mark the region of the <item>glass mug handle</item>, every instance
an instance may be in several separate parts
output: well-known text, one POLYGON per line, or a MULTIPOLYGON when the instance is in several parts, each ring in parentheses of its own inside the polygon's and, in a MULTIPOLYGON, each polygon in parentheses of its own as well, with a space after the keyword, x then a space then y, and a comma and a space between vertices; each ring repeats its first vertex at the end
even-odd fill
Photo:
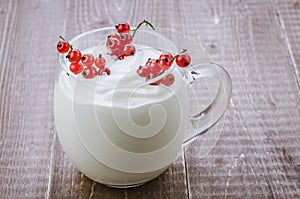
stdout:
MULTIPOLYGON (((228 73, 221 65, 214 63, 206 62, 208 63, 202 63, 190 66, 184 72, 184 76, 188 82, 188 91, 190 95, 194 88, 194 91, 198 81, 204 78, 212 78, 218 81, 218 87, 215 96, 206 107, 201 110, 196 110, 196 112, 189 115, 188 122, 188 129, 186 133, 183 146, 186 146, 190 143, 199 135, 211 127, 217 122, 218 122, 225 112, 229 104, 231 96, 232 90, 232 84, 231 79, 228 73)), ((213 146, 212 144, 208 144, 207 148, 204 150, 208 151, 206 154, 211 150, 213 146)))

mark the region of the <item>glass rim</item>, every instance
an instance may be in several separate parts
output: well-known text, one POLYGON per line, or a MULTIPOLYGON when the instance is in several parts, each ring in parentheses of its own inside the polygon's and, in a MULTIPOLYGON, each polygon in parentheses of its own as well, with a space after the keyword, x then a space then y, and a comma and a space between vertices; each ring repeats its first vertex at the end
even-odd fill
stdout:
MULTIPOLYGON (((172 45, 172 48, 176 50, 174 51, 163 49, 157 49, 159 50, 169 52, 175 54, 179 52, 178 46, 177 46, 176 42, 171 39, 173 33, 175 33, 175 36, 183 37, 187 39, 195 45, 200 49, 201 53, 204 53, 207 58, 208 56, 208 60, 204 61, 203 63, 210 62, 211 62, 211 58, 208 55, 201 43, 195 39, 177 30, 171 29, 172 28, 157 27, 156 26, 154 30, 150 28, 144 27, 143 27, 137 31, 137 35, 139 33, 144 33, 151 34, 163 40, 172 45)), ((107 27, 103 27, 89 30, 81 33, 75 36, 69 40, 71 44, 85 37, 86 36, 100 32, 109 31, 114 31, 117 29, 113 26, 109 26, 107 27)), ((67 54, 59 54, 59 61, 61 69, 65 71, 68 75, 74 78, 81 80, 81 78, 77 78, 78 75, 73 74, 69 69, 68 65, 70 64, 65 56, 67 54)), ((144 84, 149 84, 154 83, 173 71, 174 67, 173 65, 172 67, 167 70, 161 75, 149 80, 144 84)), ((87 80, 90 82, 94 82, 95 81, 87 80)), ((86 79, 82 79, 86 82, 87 82, 86 79)), ((197 64, 201 64, 201 63, 197 63, 197 64)), ((134 28, 136 27, 131 27, 134 28)))
MULTIPOLYGON (((154 29, 146 28, 142 28, 137 31, 137 34, 141 33, 145 33, 153 35, 156 37, 160 38, 161 40, 165 40, 167 43, 171 45, 173 49, 177 49, 175 50, 178 51, 177 47, 174 42, 171 41, 171 39, 155 30, 159 30, 164 31, 162 30, 176 31, 171 29, 165 28, 161 28, 159 27, 154 29)), ((93 29, 79 34, 70 39, 68 42, 72 44, 80 39, 82 39, 87 36, 93 34, 106 31, 114 31, 116 27, 110 26, 112 27, 105 27, 93 29)), ((67 60, 66 55, 67 53, 63 54, 59 54, 59 61, 61 69, 65 71, 69 76, 76 78, 79 75, 76 75, 69 71, 68 66, 70 64, 67 60)), ((149 80, 147 84, 155 82, 160 79, 167 75, 169 73, 175 68, 171 67, 170 69, 166 70, 164 74, 162 76, 158 76, 150 80, 149 80)), ((178 52, 163 49, 157 49, 159 50, 163 50, 167 52, 173 53, 177 53, 178 52)), ((89 80, 87 80, 91 82, 93 81, 89 80)), ((79 79, 81 79, 82 78, 77 78, 79 79)), ((134 28, 136 27, 131 27, 134 28)))

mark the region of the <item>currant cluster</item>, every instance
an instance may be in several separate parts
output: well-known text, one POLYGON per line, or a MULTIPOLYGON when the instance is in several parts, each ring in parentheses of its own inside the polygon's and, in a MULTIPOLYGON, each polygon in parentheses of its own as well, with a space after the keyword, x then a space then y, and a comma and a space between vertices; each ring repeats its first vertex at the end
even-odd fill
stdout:
POLYGON ((96 59, 92 54, 88 53, 87 53, 82 56, 82 54, 79 50, 75 49, 61 36, 59 37, 63 40, 57 43, 57 49, 60 54, 68 53, 66 57, 71 63, 70 66, 70 71, 75 74, 79 74, 81 73, 84 78, 89 79, 96 77, 98 75, 110 75, 110 69, 106 67, 105 68, 106 62, 105 57, 104 59, 100 53, 96 59))
POLYGON ((121 23, 116 26, 116 28, 118 33, 108 35, 106 43, 106 46, 108 50, 108 54, 112 56, 115 56, 120 60, 124 59, 125 56, 130 56, 135 54, 136 50, 134 46, 134 45, 131 44, 133 36, 130 34, 130 25, 127 23, 121 23))
MULTIPOLYGON (((177 65, 182 68, 185 68, 190 65, 191 61, 191 57, 186 53, 186 49, 182 49, 184 50, 180 53, 174 56, 172 54, 168 53, 162 53, 158 59, 153 59, 149 58, 146 63, 145 66, 140 66, 137 70, 137 74, 142 77, 146 77, 146 81, 153 78, 157 77, 163 73, 171 67, 175 59, 177 65)), ((153 83, 150 84, 153 85, 158 85, 161 83, 165 85, 166 86, 170 86, 174 83, 175 79, 174 75, 170 73, 163 78, 153 83)))
POLYGON ((154 28, 153 26, 149 21, 143 20, 135 29, 131 30, 130 24, 126 23, 119 23, 119 24, 115 26, 117 30, 118 33, 108 35, 106 43, 106 46, 108 50, 108 54, 112 56, 115 56, 120 60, 124 59, 124 57, 129 56, 131 56, 135 54, 136 50, 135 46, 131 43, 133 38, 135 35, 137 30, 144 24, 149 25, 153 30, 154 28), (130 30, 133 34, 131 35, 130 30))

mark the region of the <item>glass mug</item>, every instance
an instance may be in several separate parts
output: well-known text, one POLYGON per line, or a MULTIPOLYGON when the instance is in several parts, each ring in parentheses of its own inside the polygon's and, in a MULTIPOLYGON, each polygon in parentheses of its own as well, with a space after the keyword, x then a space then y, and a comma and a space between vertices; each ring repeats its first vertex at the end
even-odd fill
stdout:
POLYGON ((121 60, 117 60, 107 54, 105 44, 107 35, 115 33, 114 27, 96 29, 79 35, 69 41, 76 49, 96 55, 101 53, 107 60, 107 65, 111 71, 111 76, 98 76, 92 79, 84 79, 81 75, 75 76, 69 70, 69 63, 64 54, 59 56, 61 68, 56 79, 54 94, 54 114, 57 133, 64 150, 78 169, 89 178, 106 185, 116 187, 127 187, 140 185, 156 177, 165 171, 168 167, 180 154, 183 145, 199 134, 211 127, 221 118, 227 108, 231 95, 231 80, 229 75, 222 66, 212 63, 201 47, 192 39, 176 31, 160 28, 153 30, 142 29, 138 30, 132 42, 136 48, 136 54, 121 60), (137 70, 140 65, 144 65, 148 58, 158 58, 162 52, 169 52, 174 55, 180 52, 182 48, 186 48, 192 59, 192 65, 184 69, 178 68, 175 64, 158 77, 147 81, 137 75, 137 70), (148 85, 171 73, 175 76, 175 83, 168 87, 161 85, 148 85), (203 90, 203 86, 213 85, 214 91, 207 91, 203 98, 209 102, 203 105, 198 92, 203 90))

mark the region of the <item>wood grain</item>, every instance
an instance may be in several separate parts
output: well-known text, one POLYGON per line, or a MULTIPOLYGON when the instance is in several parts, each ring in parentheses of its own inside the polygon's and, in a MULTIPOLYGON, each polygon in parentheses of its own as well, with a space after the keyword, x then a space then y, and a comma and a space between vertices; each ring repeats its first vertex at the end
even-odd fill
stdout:
POLYGON ((27 2, 23 1, 0 1, 1 13, 1 23, 0 70, 1 89, 0 92, 0 116, 1 120, 0 127, 0 159, 1 163, 0 176, 0 192, 1 198, 39 198, 46 197, 49 189, 48 183, 50 178, 51 146, 53 142, 54 129, 52 107, 53 83, 56 71, 53 67, 57 61, 56 56, 53 50, 56 39, 52 37, 59 32, 63 26, 63 7, 54 7, 50 4, 58 4, 58 1, 31 1, 27 2), (40 18, 36 16, 44 16, 40 18))
POLYGON ((300 15, 300 4, 299 0, 291 0, 284 3, 283 1, 275 1, 275 7, 276 11, 278 14, 278 18, 286 44, 287 47, 289 51, 291 64, 292 64, 296 80, 297 80, 298 86, 300 89, 300 41, 299 34, 300 36, 300 31, 297 24, 299 23, 300 15))
POLYGON ((206 14, 205 9, 197 10, 204 2, 194 2, 195 11, 191 10, 185 16, 190 19, 198 13, 200 20, 197 25, 203 26, 210 38, 203 38, 210 41, 210 46, 216 46, 213 56, 215 60, 225 65, 231 74, 233 82, 233 94, 231 106, 228 111, 222 135, 211 153, 206 157, 202 159, 197 158, 200 148, 197 149, 199 141, 194 143, 187 151, 187 171, 189 176, 190 198, 210 197, 249 198, 255 197, 260 198, 299 198, 299 138, 298 131, 300 126, 299 109, 299 92, 290 56, 274 4, 269 1, 256 2, 252 1, 224 1, 221 7, 217 7, 219 1, 213 1, 211 9, 218 20, 214 21, 206 14))
MULTIPOLYGON (((277 0, 223 0, 159 1, 155 0, 145 1, 99 1, 93 0, 41 1, 37 0, 21 1, 10 1, 0 0, 0 189, 0 198, 181 198, 300 198, 300 134, 300 83, 300 2, 296 0, 281 1, 277 0), (145 18, 150 20, 155 26, 176 29, 196 39, 210 55, 213 61, 224 65, 231 75, 233 83, 233 94, 231 104, 224 119, 224 124, 220 138, 210 153, 203 158, 199 158, 200 146, 210 138, 202 135, 183 151, 183 156, 173 163, 167 171, 156 179, 140 187, 128 189, 112 189, 88 179, 77 170, 63 151, 55 132, 53 117, 53 86, 59 66, 55 47, 59 34, 69 38, 90 29, 114 25, 122 20, 134 25, 145 18)), ((209 133, 219 133, 213 130, 209 133)))

